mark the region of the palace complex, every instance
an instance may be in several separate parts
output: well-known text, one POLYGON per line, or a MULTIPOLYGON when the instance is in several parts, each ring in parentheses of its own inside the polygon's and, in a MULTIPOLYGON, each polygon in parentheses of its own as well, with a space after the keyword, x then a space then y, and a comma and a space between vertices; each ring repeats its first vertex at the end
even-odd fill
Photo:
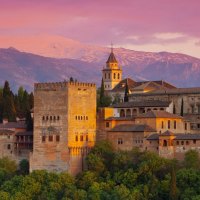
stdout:
POLYGON ((48 83, 36 83, 34 87, 34 133, 26 131, 25 121, 10 122, 4 121, 0 126, 0 157, 6 156, 18 162, 25 158, 30 160, 30 171, 41 169, 45 169, 51 171, 68 171, 72 174, 76 174, 85 168, 85 157, 94 145, 96 141, 109 140, 113 145, 116 150, 130 150, 136 147, 143 151, 152 151, 163 157, 170 158, 183 159, 186 151, 194 149, 200 152, 200 88, 179 88, 163 80, 149 81, 136 81, 129 78, 123 79, 122 69, 119 65, 112 49, 106 64, 106 67, 102 69, 102 81, 105 95, 109 95, 115 103, 107 107, 96 109, 96 85, 92 83, 70 82, 48 83))

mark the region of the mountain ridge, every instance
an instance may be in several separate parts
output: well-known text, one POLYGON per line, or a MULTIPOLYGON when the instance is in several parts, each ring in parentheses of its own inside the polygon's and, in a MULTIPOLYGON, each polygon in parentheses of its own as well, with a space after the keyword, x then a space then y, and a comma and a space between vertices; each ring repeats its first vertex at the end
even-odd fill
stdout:
MULTIPOLYGON (((110 49, 106 47, 99 47, 90 45, 86 45, 79 43, 78 49, 74 48, 72 55, 70 55, 70 47, 65 47, 69 50, 67 58, 58 58, 46 57, 23 51, 24 50, 19 50, 15 47, 4 48, 0 48, 0 84, 2 85, 5 80, 11 81, 15 90, 20 85, 32 91, 34 82, 47 82, 68 80, 71 76, 81 81, 88 81, 95 82, 99 86, 101 79, 101 71, 105 64, 110 52, 110 49)), ((114 51, 116 57, 123 70, 123 77, 129 77, 138 80, 164 80, 179 87, 196 87, 200 86, 199 76, 200 78, 200 59, 180 53, 160 52, 156 53, 152 52, 145 52, 137 51, 121 48, 115 48, 114 51)))

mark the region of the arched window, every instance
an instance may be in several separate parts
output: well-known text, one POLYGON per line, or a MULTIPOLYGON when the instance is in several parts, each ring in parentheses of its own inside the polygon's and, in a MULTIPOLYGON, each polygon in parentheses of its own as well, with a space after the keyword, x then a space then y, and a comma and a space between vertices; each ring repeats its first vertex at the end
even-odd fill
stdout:
POLYGON ((109 72, 108 77, 110 80, 110 74, 109 72))
POLYGON ((127 117, 130 117, 131 115, 131 110, 129 109, 127 109, 126 114, 127 117))
POLYGON ((61 117, 57 116, 57 120, 60 120, 60 118, 61 117))
POLYGON ((50 120, 52 120, 52 116, 50 116, 50 120))
POLYGON ((56 116, 53 117, 54 121, 56 120, 56 116))
POLYGON ((46 118, 47 121, 49 119, 47 115, 46 118))
POLYGON ((120 111, 120 117, 125 117, 125 111, 126 110, 122 109, 120 111))
POLYGON ((138 115, 137 114, 137 109, 133 109, 133 111, 132 111, 134 116, 138 115))
POLYGON ((88 120, 88 116, 86 116, 86 120, 88 120))
POLYGON ((42 120, 45 120, 45 116, 44 117, 43 115, 42 120))
POLYGON ((114 80, 116 78, 116 74, 114 72, 114 80))

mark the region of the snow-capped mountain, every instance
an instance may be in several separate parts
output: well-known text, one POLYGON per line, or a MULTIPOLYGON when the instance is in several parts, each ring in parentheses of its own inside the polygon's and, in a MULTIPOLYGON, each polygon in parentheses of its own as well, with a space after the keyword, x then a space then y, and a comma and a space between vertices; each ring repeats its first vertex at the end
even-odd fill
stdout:
MULTIPOLYGON (((16 89, 21 84, 29 90, 33 88, 33 83, 36 82, 63 81, 71 76, 81 81, 88 81, 96 82, 99 86, 101 79, 101 70, 105 64, 110 52, 110 48, 85 44, 72 40, 59 37, 44 37, 43 40, 36 42, 34 36, 31 41, 30 38, 20 43, 12 41, 15 48, 0 48, 0 85, 6 80, 8 80, 12 83, 12 87, 16 89), (41 55, 35 55, 36 52, 41 55)), ((191 87, 200 86, 200 59, 183 54, 163 52, 156 53, 135 51, 122 48, 115 48, 114 52, 119 63, 123 70, 123 76, 132 78, 138 80, 165 80, 179 87, 191 87)), ((6 44, 2 43, 0 37, 0 42, 1 46, 6 47, 6 44)))

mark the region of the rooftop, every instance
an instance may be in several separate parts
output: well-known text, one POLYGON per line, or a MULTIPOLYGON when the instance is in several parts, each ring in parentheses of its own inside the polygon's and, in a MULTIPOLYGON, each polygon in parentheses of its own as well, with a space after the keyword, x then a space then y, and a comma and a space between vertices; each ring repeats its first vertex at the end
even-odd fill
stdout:
POLYGON ((132 102, 124 102, 112 105, 111 107, 118 108, 126 108, 141 107, 167 107, 169 106, 171 102, 167 101, 151 100, 152 101, 148 101, 132 102))
POLYGON ((181 119, 184 118, 178 115, 173 114, 165 111, 158 111, 152 110, 154 111, 150 111, 146 113, 138 115, 137 118, 174 118, 176 119, 179 118, 181 119))
POLYGON ((108 59, 106 63, 117 63, 117 61, 113 52, 112 50, 111 52, 108 59))
POLYGON ((0 129, 26 129, 26 125, 25 121, 16 121, 18 122, 13 122, 1 123, 0 125, 0 129))
MULTIPOLYGON (((163 95, 170 94, 168 95, 179 94, 200 94, 200 87, 195 87, 191 88, 173 88, 163 89, 151 91, 144 93, 142 93, 142 95, 147 95, 145 96, 154 95, 163 95)), ((141 93, 140 94, 134 93, 135 94, 130 94, 130 96, 134 96, 141 95, 141 93)))
POLYGON ((143 125, 127 124, 120 124, 122 125, 118 125, 114 127, 114 128, 109 131, 110 132, 155 132, 155 130, 149 126, 147 125, 143 125))
MULTIPOLYGON (((200 134, 187 134, 189 133, 185 134, 182 133, 178 134, 174 134, 175 138, 174 140, 192 140, 197 139, 195 140, 200 140, 200 134)), ((146 139, 149 140, 158 140, 160 135, 161 136, 164 134, 153 134, 151 135, 146 139)))

